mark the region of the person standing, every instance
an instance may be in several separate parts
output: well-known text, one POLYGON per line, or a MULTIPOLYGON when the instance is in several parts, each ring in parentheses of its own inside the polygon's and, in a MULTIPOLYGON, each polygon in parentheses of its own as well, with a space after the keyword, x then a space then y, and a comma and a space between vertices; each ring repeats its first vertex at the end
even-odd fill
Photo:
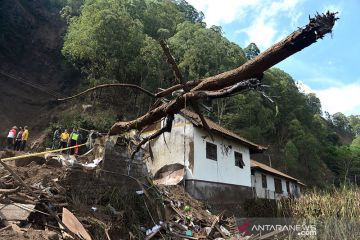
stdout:
POLYGON ((24 129, 22 136, 21 146, 20 150, 23 151, 25 150, 26 144, 28 140, 29 136, 29 133, 28 128, 29 127, 25 126, 24 129))
POLYGON ((65 148, 67 147, 67 143, 69 139, 69 134, 67 129, 65 129, 65 130, 62 134, 61 132, 60 139, 60 149, 65 148))
POLYGON ((54 150, 60 148, 60 140, 61 128, 56 128, 56 129, 53 135, 53 142, 52 149, 54 150))
MULTIPOLYGON (((76 146, 79 138, 79 133, 77 129, 73 129, 72 133, 70 134, 69 143, 69 147, 74 147, 76 146)), ((75 151, 75 150, 76 149, 72 148, 70 150, 70 155, 74 155, 75 151)))
POLYGON ((22 127, 19 127, 19 132, 18 132, 15 140, 14 149, 15 151, 19 151, 21 146, 22 138, 23 131, 22 127))
POLYGON ((13 127, 12 127, 8 134, 7 139, 7 148, 12 150, 14 147, 15 139, 17 131, 17 127, 15 126, 13 127))

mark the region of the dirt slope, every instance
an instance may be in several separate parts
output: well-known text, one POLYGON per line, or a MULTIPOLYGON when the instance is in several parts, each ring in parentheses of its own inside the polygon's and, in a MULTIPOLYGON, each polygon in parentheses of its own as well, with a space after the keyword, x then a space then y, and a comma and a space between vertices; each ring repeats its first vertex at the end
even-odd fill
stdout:
POLYGON ((22 126, 27 124, 34 133, 39 132, 50 121, 49 117, 53 108, 50 101, 56 98, 54 95, 65 95, 69 89, 71 84, 76 84, 78 79, 77 75, 71 67, 67 65, 61 55, 62 37, 66 28, 65 22, 63 22, 58 13, 59 9, 42 0, 35 1, 3 0, 0 4, 0 100, 0 132, 2 137, 12 125, 22 126))

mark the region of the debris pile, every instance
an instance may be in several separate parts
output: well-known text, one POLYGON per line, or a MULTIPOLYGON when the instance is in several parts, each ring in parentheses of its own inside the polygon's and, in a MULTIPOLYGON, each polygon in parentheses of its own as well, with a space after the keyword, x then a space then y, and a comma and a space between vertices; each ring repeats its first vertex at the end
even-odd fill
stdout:
POLYGON ((194 199, 186 192, 182 186, 155 186, 149 177, 138 182, 138 189, 131 194, 120 191, 114 188, 102 192, 104 194, 92 193, 100 196, 85 196, 88 200, 92 197, 97 200, 85 201, 69 191, 69 173, 77 175, 86 174, 94 174, 101 169, 101 159, 95 157, 94 153, 88 152, 87 154, 77 157, 60 154, 46 154, 41 161, 37 158, 32 161, 6 162, 7 167, 0 169, 0 239, 125 239, 242 239, 238 236, 234 238, 237 233, 235 217, 227 217, 222 213, 215 215, 211 213, 208 206, 194 199))
POLYGON ((225 217, 223 213, 215 215, 210 212, 205 204, 192 198, 187 192, 185 192, 183 187, 177 185, 175 186, 158 186, 157 190, 161 194, 165 211, 165 222, 157 225, 152 229, 147 230, 147 239, 150 239, 158 234, 158 236, 165 236, 169 238, 182 239, 229 239, 237 234, 236 221, 234 217, 225 217))

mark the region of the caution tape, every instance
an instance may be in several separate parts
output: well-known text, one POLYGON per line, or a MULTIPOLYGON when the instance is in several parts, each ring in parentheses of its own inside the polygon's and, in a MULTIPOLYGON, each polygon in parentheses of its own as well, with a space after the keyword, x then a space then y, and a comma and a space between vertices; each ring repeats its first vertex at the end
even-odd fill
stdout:
POLYGON ((80 145, 64 148, 53 150, 51 150, 43 152, 27 154, 11 157, 0 159, 2 161, 9 161, 19 159, 30 157, 43 155, 49 153, 61 152, 62 151, 72 149, 78 147, 84 146, 87 144, 80 144, 80 145))

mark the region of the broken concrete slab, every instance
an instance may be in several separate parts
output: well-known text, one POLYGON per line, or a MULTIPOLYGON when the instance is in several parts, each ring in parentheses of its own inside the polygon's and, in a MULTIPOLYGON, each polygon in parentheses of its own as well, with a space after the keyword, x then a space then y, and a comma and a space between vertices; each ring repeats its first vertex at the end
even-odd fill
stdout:
POLYGON ((177 164, 174 164, 166 165, 157 171, 155 175, 153 180, 154 184, 159 185, 176 185, 184 179, 185 172, 184 169, 184 165, 176 163, 177 164))
POLYGON ((17 203, 16 205, 12 204, 0 204, 0 217, 8 221, 21 221, 26 220, 29 216, 31 212, 33 212, 35 205, 29 204, 23 204, 17 203))

